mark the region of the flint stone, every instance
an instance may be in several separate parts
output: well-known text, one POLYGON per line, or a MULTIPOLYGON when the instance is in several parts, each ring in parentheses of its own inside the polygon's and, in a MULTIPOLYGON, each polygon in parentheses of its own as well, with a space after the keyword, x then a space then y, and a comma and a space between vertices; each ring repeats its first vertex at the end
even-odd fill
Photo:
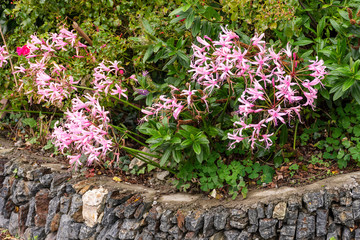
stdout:
POLYGON ((19 207, 18 215, 19 219, 18 218, 19 223, 19 227, 20 235, 23 235, 25 231, 26 226, 25 226, 27 218, 27 217, 29 210, 29 203, 22 205, 19 207))
POLYGON ((325 209, 329 209, 330 208, 332 203, 335 202, 339 202, 340 200, 340 196, 338 191, 330 189, 331 190, 327 190, 324 195, 324 205, 325 209))
POLYGON ((42 189, 36 194, 35 199, 35 214, 36 212, 35 219, 35 226, 40 227, 44 227, 46 223, 46 219, 47 217, 50 199, 49 194, 49 190, 47 189, 42 189))
POLYGON ((274 206, 274 204, 273 203, 269 203, 266 208, 265 211, 266 218, 271 219, 269 218, 273 218, 272 217, 274 206))
POLYGON ((214 225, 214 213, 209 211, 209 212, 204 213, 203 216, 204 221, 203 232, 204 237, 209 237, 214 234, 215 231, 213 227, 214 225))
POLYGON ((204 219, 202 214, 200 211, 196 211, 194 212, 193 212, 189 215, 185 217, 185 226, 187 230, 192 232, 196 232, 202 228, 204 223, 204 219))
POLYGON ((140 227, 140 222, 138 220, 134 219, 124 219, 124 221, 122 225, 121 224, 121 229, 125 230, 129 230, 134 231, 139 229, 140 227))
POLYGON ((134 214, 138 207, 142 202, 142 197, 140 195, 136 195, 132 197, 125 203, 124 210, 124 214, 125 218, 130 218, 134 217, 134 214))
POLYGON ((69 235, 68 235, 70 239, 78 239, 78 234, 79 236, 80 229, 82 225, 81 223, 72 223, 70 226, 70 228, 69 235))
POLYGON ((3 197, 1 198, 7 199, 10 195, 11 185, 14 178, 8 177, 6 177, 2 183, 2 187, 0 191, 0 197, 3 197))
POLYGON ((60 199, 60 212, 63 214, 67 214, 69 210, 70 204, 70 200, 72 199, 68 196, 62 196, 60 199))
POLYGON ((159 227, 162 232, 168 232, 169 230, 172 226, 171 222, 170 224, 170 220, 172 212, 173 211, 167 210, 161 215, 160 222, 160 227, 159 227))
POLYGON ((148 232, 145 231, 143 232, 134 239, 136 240, 154 240, 154 238, 152 234, 148 232))
POLYGON ((40 183, 30 182, 26 182, 23 180, 19 180, 21 181, 18 181, 12 195, 12 200, 16 205, 20 205, 25 203, 39 191, 40 183))
POLYGON ((12 212, 10 217, 9 224, 9 233, 14 236, 17 235, 19 235, 19 218, 18 213, 16 213, 12 212))
POLYGON ((52 197, 59 196, 63 195, 65 193, 66 187, 65 181, 71 178, 71 173, 67 173, 69 172, 65 173, 55 173, 53 174, 53 178, 50 187, 50 194, 52 197))
POLYGON ((252 225, 258 225, 258 221, 257 210, 255 209, 249 209, 248 212, 249 223, 252 225))
POLYGON ((27 228, 24 234, 25 239, 31 239, 42 240, 46 238, 46 236, 45 232, 44 227, 35 227, 31 228, 27 228))
POLYGON ((41 176, 39 180, 42 186, 46 188, 49 188, 51 185, 51 183, 53 179, 53 174, 46 174, 42 176, 42 178, 41 176))
POLYGON ((46 240, 57 240, 56 237, 56 233, 51 233, 47 235, 45 239, 46 240))
POLYGON ((247 227, 249 228, 245 229, 250 233, 256 233, 258 229, 258 225, 251 225, 247 227))
POLYGON ((71 184, 66 184, 65 187, 65 192, 70 195, 76 193, 76 191, 71 184))
POLYGON ((285 202, 281 202, 277 204, 274 209, 273 214, 273 218, 277 218, 279 220, 284 220, 284 219, 286 215, 287 203, 285 202))
POLYGON ((264 206, 262 204, 258 204, 257 208, 256 206, 257 214, 257 215, 259 219, 261 218, 265 218, 265 213, 264 206))
POLYGON ((357 239, 355 240, 360 239, 360 229, 358 228, 356 229, 355 230, 355 239, 357 239))
POLYGON ((45 231, 47 235, 50 231, 50 227, 52 220, 57 212, 58 212, 60 204, 60 198, 58 197, 56 197, 52 199, 49 204, 48 214, 46 219, 45 230, 45 231))
POLYGON ((286 225, 282 227, 280 231, 280 238, 291 238, 293 239, 295 235, 296 231, 296 226, 292 225, 286 225))
POLYGON ((96 231, 96 228, 95 227, 91 228, 83 224, 81 224, 81 227, 79 232, 79 236, 78 236, 80 240, 87 239, 88 239, 94 235, 96 231))
POLYGON ((360 186, 356 186, 358 187, 353 188, 351 192, 352 194, 352 198, 355 199, 360 199, 360 186))
POLYGON ((61 216, 59 227, 57 234, 56 240, 69 240, 70 238, 71 225, 73 222, 73 221, 69 215, 64 214, 64 215, 61 216))
POLYGON ((124 240, 130 240, 135 239, 135 237, 137 233, 138 232, 126 230, 124 229, 120 229, 119 234, 119 239, 124 240))
POLYGON ((4 216, 0 214, 0 228, 9 229, 9 219, 4 218, 4 216))
POLYGON ((239 235, 237 240, 250 240, 251 238, 251 234, 249 232, 242 230, 244 231, 241 231, 240 235, 239 235))
POLYGON ((51 171, 51 169, 50 168, 40 167, 36 167, 36 168, 29 170, 25 172, 25 178, 28 180, 33 181, 37 181, 45 175, 49 174, 51 171))
POLYGON ((26 221, 25 226, 30 227, 35 225, 34 221, 35 211, 35 197, 34 197, 30 200, 29 205, 29 209, 26 221))
POLYGON ((173 239, 177 239, 179 240, 183 238, 183 234, 181 230, 180 230, 178 226, 174 226, 170 229, 169 229, 168 233, 172 235, 175 238, 173 239))
POLYGON ((226 240, 237 240, 239 235, 240 235, 240 231, 234 230, 230 230, 228 231, 224 231, 224 235, 226 240))
POLYGON ((223 232, 222 231, 220 232, 215 233, 213 236, 211 236, 209 240, 225 240, 225 237, 223 232))
POLYGON ((51 232, 55 232, 58 231, 59 226, 61 217, 60 213, 56 213, 54 217, 52 219, 50 223, 50 230, 51 232))
POLYGON ((325 236, 327 233, 327 226, 328 214, 328 210, 322 209, 317 209, 316 213, 316 236, 320 237, 321 236, 325 236))
POLYGON ((287 209, 285 220, 288 225, 296 225, 298 216, 298 209, 289 209, 289 206, 287 209))
POLYGON ((82 222, 84 221, 82 213, 83 209, 83 204, 81 195, 77 194, 74 194, 71 199, 71 204, 70 209, 68 213, 69 216, 73 218, 76 222, 82 222))
POLYGON ((126 202, 127 200, 133 196, 133 194, 126 193, 128 192, 123 193, 119 191, 113 191, 108 194, 107 206, 112 208, 122 204, 126 202))
POLYGON ((336 233, 334 232, 329 232, 326 237, 326 239, 330 239, 329 240, 333 238, 334 240, 334 238, 337 239, 338 239, 338 237, 336 233))
POLYGON ((3 214, 5 218, 9 219, 12 212, 15 208, 15 204, 13 203, 11 199, 7 199, 9 200, 7 202, 6 200, 5 207, 3 214))
POLYGON ((353 212, 351 207, 346 207, 333 205, 332 210, 334 217, 334 222, 337 223, 342 224, 348 227, 353 228, 354 226, 353 212))
POLYGON ((353 201, 352 205, 353 215, 354 220, 359 220, 360 218, 360 200, 357 200, 353 201))
POLYGON ((316 211, 316 209, 320 208, 324 206, 324 197, 322 193, 320 192, 314 192, 312 193, 308 193, 304 194, 303 198, 303 202, 305 203, 306 208, 310 213, 316 211))
POLYGON ((346 227, 344 227, 342 233, 342 240, 350 240, 354 238, 354 235, 352 231, 350 231, 350 229, 346 227))
POLYGON ((305 213, 301 212, 300 211, 299 216, 297 222, 296 239, 311 239, 315 237, 315 217, 305 213))
POLYGON ((214 228, 219 231, 219 230, 223 230, 225 227, 229 213, 226 209, 222 208, 218 208, 217 211, 214 216, 214 228))
MULTIPOLYGON (((196 237, 196 232, 187 232, 184 237, 184 240, 194 240, 197 239, 195 240, 199 239, 196 237)), ((167 238, 165 239, 170 239, 168 238, 167 238)))
POLYGON ((276 236, 276 225, 278 221, 277 219, 260 219, 259 224, 259 230, 261 237, 265 239, 269 239, 276 236))
POLYGON ((107 189, 100 187, 99 189, 95 189, 88 191, 84 194, 82 198, 83 204, 83 209, 82 214, 84 219, 87 226, 91 227, 96 226, 94 225, 102 220, 98 218, 102 212, 104 208, 105 201, 105 197, 108 193, 107 189))
POLYGON ((245 229, 249 221, 249 219, 245 216, 248 215, 244 211, 236 209, 232 209, 230 212, 230 226, 234 228, 242 230, 243 229, 245 229))
POLYGON ((151 205, 148 203, 140 203, 134 214, 134 218, 139 219, 141 219, 142 218, 144 213, 148 210, 151 205))
POLYGON ((104 215, 102 219, 101 224, 104 226, 108 226, 114 224, 118 218, 116 217, 115 213, 114 208, 105 207, 104 210, 104 215))
POLYGON ((340 200, 340 205, 348 207, 351 206, 352 202, 352 198, 348 196, 344 196, 346 197, 341 197, 340 200))

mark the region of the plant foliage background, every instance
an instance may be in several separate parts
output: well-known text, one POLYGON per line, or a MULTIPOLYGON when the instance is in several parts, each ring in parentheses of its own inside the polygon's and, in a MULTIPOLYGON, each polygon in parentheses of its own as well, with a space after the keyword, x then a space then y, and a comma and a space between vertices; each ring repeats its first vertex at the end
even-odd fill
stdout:
MULTIPOLYGON (((309 165, 328 168, 333 175, 330 166, 337 165, 339 169, 348 169, 359 165, 360 155, 359 131, 360 75, 360 0, 339 1, 331 0, 312 1, 308 0, 219 0, 122 1, 104 0, 69 1, 65 0, 30 0, 8 1, 1 0, 0 5, 0 25, 3 36, 0 40, 0 91, 2 112, 2 128, 9 128, 12 138, 21 138, 29 144, 65 154, 73 167, 98 166, 128 170, 129 160, 135 156, 146 162, 146 168, 134 169, 132 173, 139 174, 157 167, 171 172, 177 180, 174 184, 184 191, 195 185, 205 192, 217 190, 236 197, 240 192, 245 197, 250 183, 267 184, 276 182, 284 169, 292 176, 298 171, 306 169, 309 165), (324 78, 311 86, 313 104, 305 104, 299 100, 301 107, 289 121, 274 117, 264 129, 262 134, 255 134, 257 144, 249 144, 249 125, 261 122, 266 114, 249 113, 243 118, 239 100, 242 94, 261 89, 272 99, 276 91, 264 82, 260 87, 243 76, 225 76, 211 94, 194 75, 195 62, 206 49, 207 64, 217 57, 210 52, 219 48, 213 41, 219 41, 219 34, 226 34, 223 30, 230 31, 232 44, 247 52, 246 59, 259 65, 262 46, 284 55, 277 61, 290 71, 285 74, 297 73, 301 81, 309 80, 309 65, 320 62, 326 67, 324 78), (234 124, 240 121, 243 125, 245 141, 237 138, 235 147, 228 135, 235 137, 234 124), (52 98, 52 93, 61 90, 65 92, 62 98, 52 98), (304 67, 304 73, 294 72, 296 67, 304 67), (155 111, 162 103, 164 111, 155 111), (43 81, 44 88, 39 89, 39 81, 43 81), (292 52, 286 58, 286 51, 292 52)), ((269 74, 277 63, 265 61, 269 70, 259 70, 255 68, 253 72, 269 74)), ((294 106, 279 99, 277 107, 289 108, 294 106)), ((216 82, 228 70, 220 69, 216 82)), ((303 84, 293 90, 301 93, 303 84)))

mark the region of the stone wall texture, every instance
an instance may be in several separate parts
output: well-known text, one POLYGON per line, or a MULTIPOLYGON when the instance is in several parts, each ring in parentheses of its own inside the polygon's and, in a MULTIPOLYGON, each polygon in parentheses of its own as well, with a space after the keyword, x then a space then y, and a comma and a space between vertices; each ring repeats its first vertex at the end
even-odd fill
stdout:
POLYGON ((96 179, 74 178, 66 169, 56 168, 56 164, 35 165, 23 159, 7 159, 0 170, 0 227, 8 229, 12 235, 16 235, 24 239, 56 239, 60 240, 91 239, 107 240, 120 239, 152 240, 159 239, 207 239, 211 240, 280 239, 284 240, 297 239, 360 239, 360 190, 356 178, 351 185, 345 183, 332 188, 322 186, 300 193, 295 189, 292 193, 280 192, 269 192, 264 194, 277 195, 273 198, 265 199, 256 196, 245 200, 240 199, 220 201, 202 196, 201 201, 214 202, 208 205, 197 204, 200 200, 199 196, 182 198, 186 195, 175 195, 178 202, 174 206, 171 202, 172 197, 163 198, 141 187, 124 187, 125 185, 113 181, 109 178, 104 180, 96 179))

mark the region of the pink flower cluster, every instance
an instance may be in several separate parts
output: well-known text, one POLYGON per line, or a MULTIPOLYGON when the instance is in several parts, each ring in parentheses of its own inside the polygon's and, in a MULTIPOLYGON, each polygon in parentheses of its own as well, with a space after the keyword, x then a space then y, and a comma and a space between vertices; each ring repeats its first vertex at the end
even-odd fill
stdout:
POLYGON ((179 114, 185 109, 192 109, 194 113, 198 113, 199 111, 194 103, 197 102, 203 102, 208 106, 207 99, 206 101, 207 95, 202 95, 204 91, 198 90, 192 90, 190 85, 188 86, 188 90, 181 90, 171 85, 168 86, 173 89, 170 92, 173 97, 169 98, 165 95, 161 95, 158 100, 150 107, 140 110, 146 115, 139 121, 141 122, 148 121, 150 117, 155 117, 167 115, 171 114, 175 120, 179 120, 179 114))
POLYGON ((235 128, 232 134, 228 133, 228 138, 233 141, 229 146, 233 148, 235 144, 244 141, 248 141, 253 149, 257 143, 263 142, 268 149, 272 144, 267 124, 277 125, 286 122, 285 117, 289 122, 295 115, 300 119, 300 111, 303 106, 315 107, 314 101, 317 97, 317 90, 314 86, 320 84, 326 74, 324 62, 317 59, 307 66, 299 69, 300 61, 289 45, 277 52, 271 47, 267 47, 264 39, 264 34, 254 36, 249 46, 240 42, 238 36, 233 32, 223 27, 218 40, 214 41, 206 36, 204 38, 196 37, 201 46, 193 45, 194 54, 190 72, 193 72, 193 79, 202 86, 207 95, 212 95, 214 91, 227 82, 232 90, 235 83, 245 83, 245 89, 238 100, 239 104, 237 112, 241 120, 234 123, 235 128), (252 114, 252 123, 248 117, 252 114))
POLYGON ((30 49, 26 46, 28 45, 24 45, 23 47, 17 47, 17 52, 19 56, 23 55, 24 56, 28 55, 30 53, 30 49))
POLYGON ((70 96, 71 92, 76 89, 72 85, 77 83, 80 81, 74 81, 73 77, 68 73, 68 69, 63 65, 57 63, 56 61, 60 52, 74 50, 75 54, 74 57, 84 57, 79 55, 81 48, 86 48, 87 46, 78 41, 76 34, 64 28, 58 33, 50 33, 50 36, 46 39, 40 39, 35 35, 31 35, 31 39, 26 45, 17 48, 17 54, 26 56, 27 62, 25 68, 23 64, 19 66, 15 67, 16 71, 20 78, 20 82, 19 91, 25 91, 25 94, 34 93, 37 103, 44 102, 58 106, 62 105, 62 101, 70 96))
POLYGON ((92 82, 93 85, 95 90, 95 95, 100 95, 98 94, 103 93, 104 93, 106 97, 110 92, 110 95, 118 95, 119 99, 122 97, 128 99, 128 98, 126 94, 127 89, 122 87, 121 84, 121 80, 119 80, 120 76, 118 75, 122 75, 124 71, 121 67, 118 66, 119 62, 117 61, 113 61, 115 62, 108 62, 111 64, 107 66, 103 62, 99 64, 99 66, 94 69, 94 73, 93 75, 94 79, 92 82), (111 79, 114 78, 116 79, 111 79))
POLYGON ((5 46, 0 46, 0 68, 6 65, 7 64, 7 60, 10 56, 8 52, 5 50, 5 46))
POLYGON ((86 95, 87 102, 84 102, 77 98, 72 99, 72 108, 67 110, 65 113, 66 121, 59 128, 56 123, 54 131, 52 134, 52 138, 55 145, 63 153, 67 152, 64 150, 70 150, 72 154, 68 155, 70 165, 77 167, 82 165, 81 158, 83 154, 87 157, 87 164, 90 165, 95 161, 99 161, 105 158, 108 151, 110 151, 113 144, 108 132, 109 124, 108 112, 100 105, 98 100, 89 95, 86 95))

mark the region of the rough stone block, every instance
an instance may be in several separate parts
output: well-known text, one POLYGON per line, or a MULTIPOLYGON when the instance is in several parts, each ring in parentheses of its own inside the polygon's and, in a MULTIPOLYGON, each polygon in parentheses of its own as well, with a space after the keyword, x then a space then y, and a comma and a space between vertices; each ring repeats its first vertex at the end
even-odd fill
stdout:
POLYGON ((304 194, 303 198, 303 202, 305 203, 306 208, 310 213, 315 211, 319 208, 320 208, 324 206, 324 194, 320 192, 316 192, 312 193, 308 193, 304 194))
POLYGON ((327 233, 327 228, 328 214, 328 210, 322 209, 317 209, 316 214, 316 236, 320 237, 321 236, 325 236, 327 233))
POLYGON ((98 188, 100 189, 95 189, 88 191, 83 195, 82 200, 83 204, 82 215, 84 219, 87 226, 91 227, 96 226, 94 225, 102 220, 98 218, 102 212, 104 208, 105 200, 105 196, 106 196, 108 192, 107 190, 103 188, 98 188))
POLYGON ((264 218, 266 219, 260 219, 259 224, 259 232, 262 238, 267 239, 268 239, 272 238, 276 236, 276 225, 278 222, 278 220, 276 219, 270 219, 264 218))
POLYGON ((315 237, 315 217, 305 213, 300 212, 299 215, 297 222, 296 239, 311 239, 315 237))
POLYGON ((35 199, 35 226, 40 227, 44 227, 46 223, 46 220, 48 212, 49 204, 50 200, 49 191, 48 189, 42 189, 36 194, 35 199))
POLYGON ((334 216, 334 220, 336 224, 337 223, 353 228, 354 226, 353 211, 351 207, 346 207, 335 205, 332 206, 332 211, 334 216))
POLYGON ((188 231, 196 232, 200 230, 203 226, 204 222, 204 219, 202 213, 199 211, 195 211, 185 217, 185 226, 188 231))

